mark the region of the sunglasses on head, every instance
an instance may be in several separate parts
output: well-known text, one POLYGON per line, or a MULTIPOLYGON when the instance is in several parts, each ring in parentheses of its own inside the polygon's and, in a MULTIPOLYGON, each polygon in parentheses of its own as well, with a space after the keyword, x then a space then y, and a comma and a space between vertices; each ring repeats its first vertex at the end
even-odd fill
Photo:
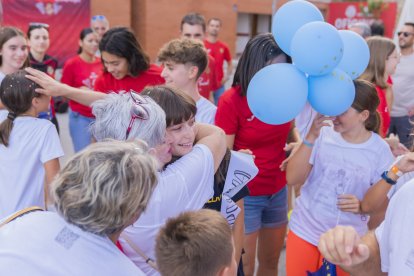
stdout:
POLYGON ((43 28, 47 29, 49 28, 49 24, 36 22, 31 22, 30 24, 29 22, 29 27, 36 28, 43 28))
POLYGON ((402 33, 404 37, 408 37, 409 35, 413 35, 414 33, 406 32, 397 32, 397 34, 399 37, 402 33))
POLYGON ((149 113, 147 109, 142 105, 148 104, 148 102, 145 98, 138 95, 133 91, 131 89, 129 92, 131 98, 133 102, 130 113, 131 117, 128 127, 126 131, 126 136, 125 140, 128 140, 129 135, 133 125, 136 119, 147 120, 149 119, 149 113))
POLYGON ((97 20, 101 21, 106 20, 106 17, 103 15, 96 15, 92 17, 91 20, 93 21, 97 21, 97 20))

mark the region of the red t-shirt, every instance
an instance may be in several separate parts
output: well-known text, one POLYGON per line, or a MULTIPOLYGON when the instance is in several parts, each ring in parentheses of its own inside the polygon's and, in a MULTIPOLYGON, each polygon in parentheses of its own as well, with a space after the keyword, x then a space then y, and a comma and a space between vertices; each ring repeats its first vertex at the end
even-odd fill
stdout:
MULTIPOLYGON (((101 62, 100 58, 96 58, 95 62, 89 63, 81 59, 79 55, 76 56, 66 61, 63 70, 62 75, 61 82, 76 88, 85 87, 90 88, 88 89, 93 90, 94 84, 97 78, 102 72, 103 66, 101 62)), ((81 104, 75 101, 69 100, 69 105, 72 111, 77 112, 83 116, 89 117, 93 117, 90 107, 81 104)))
POLYGON ((380 101, 377 111, 380 113, 381 121, 380 134, 382 137, 386 137, 390 124, 391 120, 386 97, 386 92, 378 86, 376 86, 377 93, 380 101))
POLYGON ((223 129, 227 135, 235 135, 234 145, 233 150, 250 149, 255 157, 255 163, 259 170, 258 174, 248 185, 250 191, 250 195, 256 196, 263 195, 271 195, 281 190, 286 184, 285 173, 280 170, 279 166, 286 157, 286 153, 283 149, 287 140, 291 123, 287 123, 280 125, 272 125, 266 124, 254 117, 248 106, 247 98, 240 95, 240 87, 232 87, 223 94, 219 101, 215 120, 215 124, 223 129))
POLYGON ((209 54, 213 57, 214 57, 216 64, 216 73, 217 81, 220 87, 224 76, 223 65, 225 59, 228 63, 231 62, 231 56, 230 51, 227 45, 224 43, 220 41, 216 41, 215 43, 211 43, 205 39, 204 44, 207 49, 209 54))
POLYGON ((109 72, 105 72, 99 76, 95 83, 94 90, 102 92, 107 93, 113 92, 118 93, 121 91, 127 91, 132 90, 139 93, 147 86, 151 86, 164 84, 165 80, 161 76, 161 68, 155 65, 150 65, 150 68, 146 71, 140 73, 137 77, 133 77, 128 75, 123 78, 119 80, 115 79, 109 72))
POLYGON ((208 99, 209 99, 209 96, 210 92, 215 90, 219 87, 217 83, 216 68, 216 63, 214 59, 210 54, 209 56, 208 65, 206 69, 200 77, 199 76, 198 83, 198 89, 200 94, 204 97, 208 99))

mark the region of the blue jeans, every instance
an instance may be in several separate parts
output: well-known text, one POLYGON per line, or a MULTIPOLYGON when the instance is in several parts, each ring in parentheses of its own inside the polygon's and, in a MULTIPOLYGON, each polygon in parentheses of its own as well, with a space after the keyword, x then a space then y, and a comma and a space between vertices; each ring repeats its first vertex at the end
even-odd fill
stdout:
POLYGON ((413 127, 412 122, 414 119, 414 117, 404 116, 402 117, 391 117, 391 121, 389 129, 389 133, 393 133, 397 135, 398 135, 400 142, 406 146, 410 150, 413 145, 413 137, 411 134, 413 130, 413 127))
POLYGON ((89 130, 89 126, 95 119, 87 117, 81 115, 77 112, 70 110, 69 113, 69 128, 75 152, 77 152, 81 150, 87 146, 91 143, 91 135, 89 130))
POLYGON ((214 97, 214 101, 217 106, 218 102, 218 101, 221 96, 224 92, 225 91, 224 86, 223 84, 222 86, 218 88, 218 89, 214 91, 213 95, 214 97))
POLYGON ((285 186, 283 189, 276 193, 272 195, 258 196, 247 196, 244 198, 245 226, 245 234, 250 234, 259 230, 262 228, 277 228, 287 224, 287 189, 285 186))

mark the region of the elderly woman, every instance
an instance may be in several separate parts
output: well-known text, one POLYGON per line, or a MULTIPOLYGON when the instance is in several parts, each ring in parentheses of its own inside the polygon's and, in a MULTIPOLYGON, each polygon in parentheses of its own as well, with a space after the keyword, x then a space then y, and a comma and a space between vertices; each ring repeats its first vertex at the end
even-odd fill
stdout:
MULTIPOLYGON (((169 165, 159 173, 158 182, 145 214, 133 224, 123 236, 124 240, 122 244, 126 247, 127 255, 148 275, 157 275, 156 271, 148 264, 147 259, 155 259, 155 238, 158 231, 165 223, 168 218, 174 217, 185 211, 199 210, 213 194, 213 181, 214 175, 226 151, 226 144, 224 132, 216 126, 200 124, 196 126, 196 144, 190 152, 177 161, 169 165)), ((141 138, 154 147, 161 168, 171 160, 171 153, 170 149, 173 138, 165 134, 166 124, 165 114, 162 110, 158 112, 154 106, 154 102, 147 96, 142 97, 132 92, 117 94, 89 93, 57 82, 41 72, 28 68, 29 78, 45 88, 37 91, 51 95, 60 95, 85 104, 92 104, 93 110, 96 120, 92 128, 92 132, 98 142, 106 138, 122 140, 141 138), (161 139, 152 128, 154 125, 163 127, 161 139)), ((150 89, 164 89, 166 88, 154 87, 150 89)))
POLYGON ((25 214, 0 227, 0 265, 3 275, 144 275, 122 252, 117 249, 115 243, 123 229, 135 221, 146 208, 157 181, 157 162, 148 151, 144 142, 127 142, 107 141, 92 145, 72 158, 54 181, 52 190, 55 200, 55 205, 57 212, 38 211, 25 214))

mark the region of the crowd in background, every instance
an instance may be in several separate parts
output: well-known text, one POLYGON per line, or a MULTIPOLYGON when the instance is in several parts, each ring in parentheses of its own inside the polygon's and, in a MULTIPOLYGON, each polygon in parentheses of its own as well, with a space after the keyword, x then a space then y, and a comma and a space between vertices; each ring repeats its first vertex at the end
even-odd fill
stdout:
POLYGON ((316 270, 327 261, 337 264, 337 275, 380 275, 409 275, 414 269, 410 260, 414 246, 409 237, 414 221, 410 212, 414 207, 409 199, 414 191, 413 175, 414 165, 412 122, 414 114, 414 23, 407 22, 398 33, 399 45, 384 36, 382 26, 358 23, 348 27, 365 38, 370 50, 370 59, 367 69, 354 83, 356 94, 350 109, 338 116, 328 117, 306 109, 296 120, 280 125, 269 125, 256 118, 249 108, 246 95, 250 80, 259 70, 271 64, 292 62, 291 58, 281 50, 270 33, 258 34, 249 40, 234 70, 229 47, 219 39, 221 20, 215 17, 206 21, 201 14, 191 13, 184 16, 179 24, 180 36, 168 42, 158 51, 157 64, 153 64, 132 31, 125 27, 111 27, 105 15, 95 15, 80 33, 78 52, 64 63, 60 79, 56 80, 57 60, 48 54, 50 25, 31 22, 26 33, 14 27, 5 26, 0 29, 0 243, 0 266, 8 275, 277 275, 280 254, 286 244, 286 275, 305 275, 316 270), (61 168, 59 160, 64 154, 59 137, 59 124, 55 113, 69 111, 69 131, 76 154, 61 168), (224 86, 232 78, 231 87, 224 86))

